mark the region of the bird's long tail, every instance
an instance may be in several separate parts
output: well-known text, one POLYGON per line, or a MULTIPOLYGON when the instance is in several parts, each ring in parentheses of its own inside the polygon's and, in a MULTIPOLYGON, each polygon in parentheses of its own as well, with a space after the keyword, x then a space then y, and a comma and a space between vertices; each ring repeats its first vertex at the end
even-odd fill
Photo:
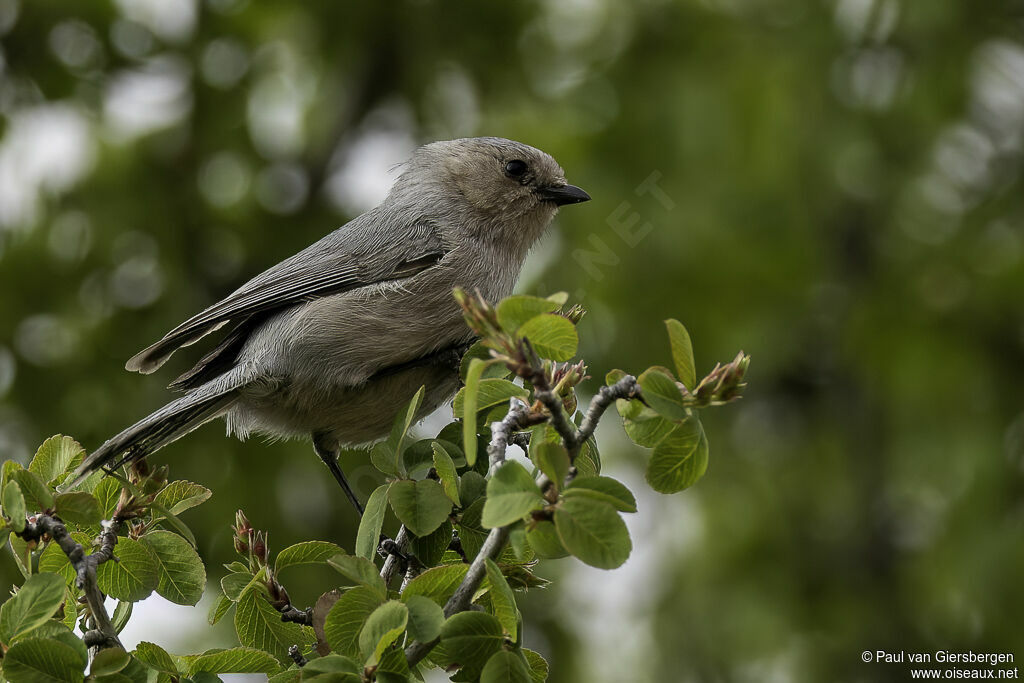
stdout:
POLYGON ((213 392, 208 384, 168 404, 108 440, 98 449, 86 457, 76 472, 76 483, 97 469, 117 467, 124 463, 144 457, 185 435, 207 422, 223 414, 237 398, 237 387, 225 387, 213 392))

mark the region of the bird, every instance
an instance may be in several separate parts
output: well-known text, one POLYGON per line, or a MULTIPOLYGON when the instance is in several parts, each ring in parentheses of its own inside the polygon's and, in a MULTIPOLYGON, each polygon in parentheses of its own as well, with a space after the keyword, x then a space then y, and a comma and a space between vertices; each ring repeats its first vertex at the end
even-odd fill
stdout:
POLYGON ((567 182, 562 167, 547 153, 522 143, 495 136, 438 141, 422 146, 412 153, 383 202, 255 277, 223 299, 188 319, 127 361, 126 370, 147 374, 155 372, 178 350, 222 329, 225 334, 194 366, 169 385, 184 394, 107 440, 83 460, 76 473, 78 482, 98 469, 110 470, 149 455, 212 420, 224 417, 228 434, 244 439, 253 433, 278 438, 307 438, 360 516, 364 508, 338 464, 339 449, 370 444, 387 436, 395 415, 422 386, 426 393, 416 420, 448 401, 459 387, 458 360, 474 339, 451 292, 458 286, 496 302, 512 293, 525 258, 562 206, 591 200, 584 190, 567 182))

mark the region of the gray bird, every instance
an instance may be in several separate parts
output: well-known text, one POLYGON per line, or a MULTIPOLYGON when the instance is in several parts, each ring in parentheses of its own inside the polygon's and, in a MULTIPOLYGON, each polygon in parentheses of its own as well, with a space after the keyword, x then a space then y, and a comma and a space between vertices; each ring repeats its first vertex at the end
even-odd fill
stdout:
POLYGON ((563 171, 551 156, 526 144, 499 138, 471 138, 431 143, 415 151, 384 202, 246 283, 226 298, 179 325, 128 361, 125 368, 147 374, 156 371, 175 351, 227 326, 223 340, 169 386, 186 393, 113 437, 86 458, 78 470, 80 476, 147 456, 216 417, 225 417, 228 432, 242 438, 257 433, 278 437, 311 437, 315 449, 360 514, 363 508, 337 463, 340 446, 363 445, 386 437, 395 415, 422 385, 427 389, 419 418, 449 399, 458 390, 458 358, 473 338, 452 295, 452 288, 477 289, 490 301, 510 295, 527 252, 544 231, 560 206, 590 200, 588 193, 566 182, 563 171))

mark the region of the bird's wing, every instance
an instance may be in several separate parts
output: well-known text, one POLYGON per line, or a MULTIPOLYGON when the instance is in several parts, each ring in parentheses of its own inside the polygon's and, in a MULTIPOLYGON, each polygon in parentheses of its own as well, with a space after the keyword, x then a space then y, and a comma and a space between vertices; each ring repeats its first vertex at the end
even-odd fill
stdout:
POLYGON ((391 244, 367 243, 357 249, 339 250, 335 248, 338 239, 324 239, 254 278, 223 300, 213 305, 174 328, 159 341, 136 354, 126 364, 126 369, 149 374, 161 366, 177 349, 190 344, 231 322, 241 322, 257 314, 284 309, 308 300, 385 282, 407 278, 436 265, 446 253, 446 248, 431 225, 417 223, 399 240, 393 240, 391 244))

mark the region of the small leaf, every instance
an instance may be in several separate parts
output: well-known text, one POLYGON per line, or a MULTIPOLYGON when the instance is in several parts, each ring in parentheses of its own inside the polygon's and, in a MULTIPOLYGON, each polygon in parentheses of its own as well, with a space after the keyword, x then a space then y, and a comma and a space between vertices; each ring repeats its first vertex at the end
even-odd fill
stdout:
POLYGON ((460 478, 459 489, 459 496, 463 507, 467 507, 479 498, 484 495, 486 491, 487 481, 480 473, 471 470, 462 474, 460 478))
MULTIPOLYGON (((303 679, 311 677, 315 674, 353 674, 357 677, 351 680, 362 682, 363 667, 350 658, 342 655, 333 654, 310 660, 302 669, 303 679)), ((339 680, 346 681, 348 677, 331 677, 325 679, 334 683, 339 680)))
MULTIPOLYGON (((656 446, 675 429, 677 423, 662 417, 649 408, 641 406, 641 410, 635 412, 636 418, 623 418, 623 425, 627 434, 634 443, 643 447, 652 448, 656 446)), ((633 403, 637 405, 642 405, 638 402, 633 403)))
POLYGON ((408 583, 402 593, 402 599, 408 601, 413 595, 420 595, 430 599, 442 607, 465 577, 469 565, 461 564, 445 565, 429 569, 416 577, 408 583))
POLYGON ((312 629, 304 629, 297 624, 282 621, 280 613, 269 604, 266 588, 263 583, 265 579, 262 570, 241 594, 236 605, 234 624, 241 645, 265 651, 277 658, 279 662, 291 662, 287 649, 292 645, 302 646, 313 641, 312 629))
POLYGON ((133 602, 118 601, 117 605, 111 618, 111 623, 117 633, 122 631, 130 618, 133 611, 133 602))
POLYGON ((499 567, 494 561, 488 558, 486 562, 486 568, 487 578, 490 588, 489 594, 494 615, 498 620, 505 632, 513 642, 517 640, 517 630, 519 619, 519 614, 514 595, 499 567))
POLYGON ((692 391, 696 385, 696 371, 691 339, 685 327, 677 320, 668 318, 665 322, 670 341, 671 352, 678 377, 686 387, 692 391))
POLYGON ((504 635, 501 625, 496 618, 486 613, 471 611, 465 611, 454 615, 448 619, 442 628, 440 639, 446 664, 457 664, 466 669, 479 671, 493 654, 501 649, 504 642, 504 635))
POLYGON ((430 567, 437 565, 452 542, 452 524, 446 520, 433 532, 427 536, 421 537, 410 535, 408 550, 423 566, 430 567))
MULTIPOLYGON (((469 348, 463 356, 460 363, 460 379, 465 383, 467 376, 468 370, 472 360, 477 359, 483 361, 487 361, 491 360, 490 350, 483 342, 477 341, 469 348)), ((510 371, 502 364, 492 364, 487 367, 482 376, 484 378, 506 378, 510 375, 510 371)))
POLYGON ((544 683, 547 679, 549 671, 548 665, 545 659, 538 653, 529 649, 523 648, 521 651, 525 658, 530 669, 530 673, 533 683, 544 683))
POLYGON ((132 654, 136 659, 157 671, 176 677, 180 675, 173 658, 164 649, 157 645, 150 642, 143 641, 139 643, 135 650, 132 654))
POLYGON ((14 532, 20 533, 24 530, 26 523, 27 510, 25 500, 21 489, 18 483, 14 481, 10 481, 5 486, 3 490, 2 503, 4 513, 10 521, 10 526, 14 532))
POLYGON ((578 337, 575 325, 563 316, 549 313, 534 317, 523 324, 517 331, 517 336, 528 339, 536 352, 540 357, 557 361, 568 361, 575 355, 578 344, 578 337))
POLYGON ((438 637, 445 619, 441 606, 432 600, 422 595, 412 595, 407 598, 403 597, 408 609, 408 632, 411 639, 423 642, 428 642, 438 637))
POLYGON ((513 333, 522 325, 529 320, 539 315, 557 310, 561 305, 555 301, 526 295, 515 295, 504 299, 495 307, 499 323, 506 332, 513 333))
POLYGON ((113 553, 119 560, 105 562, 97 567, 97 584, 104 593, 123 601, 134 602, 144 599, 157 588, 159 581, 158 560, 149 546, 132 538, 119 537, 113 553))
POLYGON ((560 443, 542 442, 531 447, 529 451, 530 458, 536 465, 553 483, 559 491, 562 487, 563 483, 569 472, 570 464, 568 454, 564 446, 560 443))
POLYGON ((455 465, 450 455, 442 444, 436 440, 432 442, 434 468, 442 485, 444 493, 456 506, 460 506, 459 483, 455 465))
POLYGON ((82 491, 57 494, 55 498, 55 511, 64 521, 85 526, 99 523, 102 518, 102 512, 99 502, 92 494, 82 491))
POLYGON ((440 483, 433 480, 427 479, 418 481, 405 480, 394 482, 391 486, 388 496, 392 507, 396 515, 408 528, 416 536, 426 536, 447 520, 452 508, 452 502, 445 493, 440 483))
POLYGON ((386 441, 376 445, 371 451, 371 460, 376 467, 386 474, 402 477, 406 475, 405 465, 403 456, 405 449, 409 442, 408 432, 414 422, 423 400, 425 388, 421 386, 404 410, 397 414, 389 436, 386 441))
POLYGON ((339 554, 328 560, 328 564, 355 583, 366 587, 384 599, 387 594, 387 588, 374 563, 367 559, 362 557, 339 554))
POLYGON ((37 450, 30 464, 28 469, 37 475, 45 483, 53 483, 80 464, 85 454, 83 447, 76 441, 70 437, 61 435, 54 435, 42 443, 37 450))
POLYGON ((694 416, 678 425, 674 431, 660 442, 654 449, 646 471, 646 479, 653 489, 662 493, 675 493, 691 486, 703 476, 708 466, 708 441, 699 420, 694 416))
POLYGON ((225 595, 221 593, 216 599, 210 609, 208 616, 208 622, 211 626, 217 624, 229 610, 233 606, 234 602, 225 595))
POLYGON ((61 576, 54 574, 37 574, 29 577, 18 592, 0 607, 0 642, 9 643, 18 636, 34 629, 51 619, 65 599, 65 582, 61 576))
POLYGON ((52 638, 23 640, 13 645, 6 653, 3 659, 3 676, 11 683, 47 683, 56 682, 81 683, 85 666, 76 650, 68 644, 52 638))
POLYGON ((529 544, 539 558, 544 559, 558 559, 569 555, 558 536, 557 532, 553 523, 549 521, 542 521, 527 530, 526 537, 529 544))
POLYGON ((245 572, 232 572, 225 575, 221 580, 221 587, 225 597, 232 601, 237 601, 243 591, 253 579, 253 575, 247 571, 245 572))
POLYGON ((201 599, 206 582, 205 568, 196 550, 182 537, 169 531, 157 530, 146 533, 140 540, 146 544, 157 558, 158 566, 158 578, 157 593, 171 602, 181 605, 195 605, 201 599))
POLYGON ((275 559, 275 575, 279 575, 282 570, 292 566, 324 564, 330 557, 346 553, 342 548, 333 543, 325 541, 308 541, 292 545, 280 551, 275 559))
POLYGON ((375 489, 368 498, 358 528, 355 549, 355 555, 371 560, 375 557, 380 538, 381 531, 387 506, 387 497, 390 484, 384 484, 375 489))
POLYGON ((13 472, 11 478, 19 484, 25 499, 26 506, 34 511, 42 511, 52 509, 54 502, 53 494, 48 486, 35 473, 28 470, 21 469, 13 472))
POLYGON ((485 361, 475 357, 470 363, 466 375, 463 393, 463 411, 462 415, 463 429, 463 447, 467 463, 471 468, 476 462, 477 443, 476 426, 477 399, 482 374, 487 367, 498 361, 492 360, 485 361))
POLYGON ((119 501, 122 489, 120 482, 111 477, 107 477, 100 480, 100 481, 92 492, 92 494, 97 500, 101 510, 101 519, 111 519, 114 517, 117 505, 119 501))
POLYGON ((196 540, 189 527, 182 522, 177 516, 164 506, 154 501, 150 506, 151 511, 154 513, 153 517, 154 521, 168 524, 183 537, 194 547, 196 546, 196 540))
POLYGON ((586 495, 603 500, 622 512, 636 512, 636 502, 635 498, 625 485, 618 481, 609 477, 597 476, 590 476, 586 477, 576 477, 565 492, 565 497, 569 498, 575 495, 586 495))
POLYGON ((651 408, 661 415, 671 420, 684 420, 689 416, 689 412, 683 402, 683 396, 674 379, 659 367, 652 367, 639 376, 638 382, 642 390, 644 399, 651 408))
POLYGON ((484 667, 480 679, 480 683, 532 683, 531 673, 522 657, 514 652, 502 650, 492 655, 484 667))
POLYGON ((90 669, 90 676, 97 677, 114 674, 124 669, 128 664, 130 660, 128 653, 118 647, 108 647, 97 652, 93 659, 90 669))
POLYGON ((490 532, 482 525, 482 515, 487 498, 480 498, 475 501, 463 511, 459 518, 458 533, 466 560, 470 562, 475 558, 490 532))
POLYGON ((169 510, 171 514, 177 515, 186 510, 199 505, 211 497, 212 493, 209 489, 199 484, 183 480, 177 480, 171 482, 157 494, 156 502, 169 510))
POLYGON ((515 461, 508 461, 493 474, 487 486, 487 496, 483 511, 482 522, 484 527, 491 528, 508 525, 522 518, 534 510, 542 508, 545 502, 534 480, 524 467, 515 461))
POLYGON ((325 620, 324 628, 325 638, 332 651, 351 657, 359 658, 359 634, 368 618, 384 600, 377 592, 362 585, 345 591, 331 608, 325 620))
MULTIPOLYGON (((498 405, 507 406, 511 398, 515 397, 523 399, 529 397, 529 392, 525 389, 506 379, 481 379, 478 385, 476 412, 498 405)), ((456 394, 453 403, 453 415, 458 416, 464 414, 465 387, 456 394)))
POLYGON ((573 555, 585 563, 598 568, 611 569, 621 565, 628 559, 632 546, 626 526, 612 505, 589 497, 577 496, 563 501, 555 510, 554 523, 559 538, 566 549, 573 555))
POLYGON ((367 619, 359 636, 359 643, 362 660, 365 666, 374 666, 378 664, 384 651, 404 632, 408 619, 408 609, 402 602, 391 600, 379 606, 367 619))
POLYGON ((203 654, 189 661, 187 676, 191 677, 200 672, 207 672, 216 674, 227 673, 254 673, 273 674, 281 671, 281 666, 275 658, 266 652, 248 647, 239 647, 203 654))

